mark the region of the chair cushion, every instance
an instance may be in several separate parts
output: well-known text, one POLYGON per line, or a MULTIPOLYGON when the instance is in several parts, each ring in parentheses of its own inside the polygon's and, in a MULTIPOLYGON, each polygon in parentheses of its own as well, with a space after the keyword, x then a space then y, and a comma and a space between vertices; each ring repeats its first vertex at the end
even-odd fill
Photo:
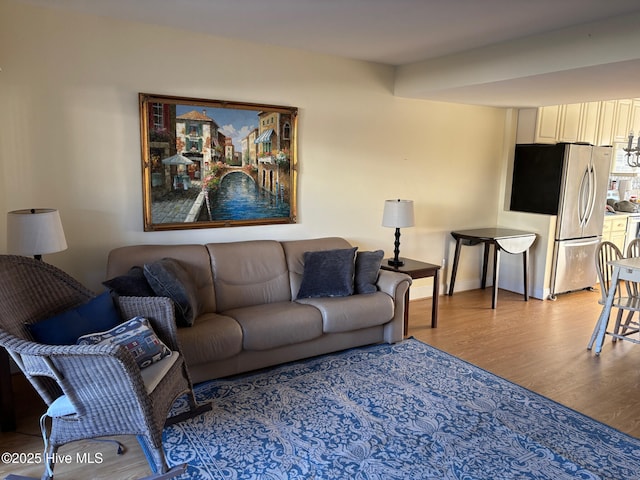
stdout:
POLYGON ((154 296, 156 295, 146 278, 142 267, 138 266, 134 266, 124 275, 118 276, 101 283, 114 293, 121 296, 134 296, 139 297, 154 296))
POLYGON ((301 285, 296 298, 339 297, 353 295, 355 266, 354 260, 357 247, 351 248, 304 252, 304 267, 301 285))
POLYGON ((384 254, 384 250, 377 250, 375 251, 367 251, 357 252, 355 263, 355 272, 354 289, 356 294, 364 294, 373 293, 377 291, 376 283, 378 278, 381 264, 384 254))
POLYGON ((141 374, 147 393, 150 395, 159 384, 178 359, 180 353, 174 350, 170 355, 165 357, 159 361, 154 363, 148 367, 141 370, 141 374))
POLYGON ((46 413, 49 417, 54 418, 62 417, 68 415, 75 414, 76 410, 69 399, 67 395, 60 395, 48 408, 46 413))
POLYGON ((123 322, 113 302, 109 292, 105 292, 86 303, 60 314, 33 324, 28 324, 27 327, 36 342, 52 345, 74 345, 78 338, 89 333, 110 329, 123 322))
POLYGON ((149 366, 153 363, 161 360, 171 354, 171 350, 159 339, 149 324, 148 320, 142 317, 135 317, 107 331, 94 333, 82 336, 77 341, 77 345, 86 345, 112 343, 122 345, 132 354, 138 365, 141 369, 149 366))
POLYGON ((176 321, 179 326, 192 326, 195 319, 199 313, 199 308, 197 294, 197 288, 194 281, 186 270, 177 260, 170 258, 165 258, 149 264, 145 264, 143 268, 144 275, 154 292, 159 296, 167 297, 173 300, 176 310, 176 321))

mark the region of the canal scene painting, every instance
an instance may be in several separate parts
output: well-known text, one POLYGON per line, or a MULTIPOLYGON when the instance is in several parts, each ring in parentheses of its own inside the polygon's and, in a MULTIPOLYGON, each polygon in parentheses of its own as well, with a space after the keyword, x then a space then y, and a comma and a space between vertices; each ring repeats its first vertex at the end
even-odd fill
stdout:
POLYGON ((165 96, 140 93, 139 97, 143 179, 144 231, 296 223, 296 199, 297 167, 296 148, 297 108, 271 105, 165 96))

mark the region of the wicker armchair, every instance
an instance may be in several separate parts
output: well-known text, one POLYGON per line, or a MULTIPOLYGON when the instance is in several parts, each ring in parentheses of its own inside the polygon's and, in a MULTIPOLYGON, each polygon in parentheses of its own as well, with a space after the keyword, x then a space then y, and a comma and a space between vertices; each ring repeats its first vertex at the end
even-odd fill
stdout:
MULTIPOLYGON (((113 344, 103 345, 71 345, 55 346, 36 343, 25 325, 45 319, 79 305, 94 297, 93 293, 64 272, 51 265, 27 257, 0 255, 0 346, 5 348, 49 407, 41 422, 45 436, 45 458, 52 458, 59 446, 77 440, 120 435, 137 435, 156 478, 170 478, 184 471, 184 465, 169 471, 162 447, 162 433, 170 409, 178 397, 187 394, 190 410, 178 418, 168 419, 176 421, 209 409, 211 404, 197 407, 188 372, 182 355, 173 355, 172 365, 151 391, 131 353, 123 346, 113 344), (51 417, 50 427, 46 427, 47 417, 51 417)), ((173 352, 180 352, 175 329, 173 305, 169 299, 156 297, 120 297, 120 311, 128 318, 139 315, 148 319, 157 335, 173 352)), ((53 478, 53 464, 46 463, 43 479, 53 478)))

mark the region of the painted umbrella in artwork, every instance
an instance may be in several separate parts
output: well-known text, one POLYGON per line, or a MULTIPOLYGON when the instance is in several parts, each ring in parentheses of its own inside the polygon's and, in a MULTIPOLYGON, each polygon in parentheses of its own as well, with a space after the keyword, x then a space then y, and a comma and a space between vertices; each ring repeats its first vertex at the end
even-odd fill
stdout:
POLYGON ((162 164, 167 165, 190 165, 194 163, 193 161, 186 157, 180 154, 177 154, 170 157, 168 157, 162 160, 162 164))

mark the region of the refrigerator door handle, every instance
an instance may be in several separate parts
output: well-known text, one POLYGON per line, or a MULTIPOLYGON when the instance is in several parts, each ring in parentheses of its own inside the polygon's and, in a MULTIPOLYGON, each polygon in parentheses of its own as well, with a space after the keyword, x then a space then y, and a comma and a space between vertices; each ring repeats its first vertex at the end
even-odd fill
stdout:
POLYGON ((589 197, 587 210, 584 221, 584 225, 588 224, 590 221, 594 210, 596 197, 596 192, 597 178, 595 169, 592 164, 589 168, 589 197))
POLYGON ((589 168, 587 167, 584 171, 581 181, 578 193, 578 218, 580 227, 582 228, 585 226, 589 200, 591 194, 590 192, 591 188, 589 180, 589 168))
POLYGON ((569 247, 578 247, 591 245, 595 244, 599 244, 601 242, 601 238, 599 237, 594 237, 581 241, 569 241, 565 244, 569 247))

